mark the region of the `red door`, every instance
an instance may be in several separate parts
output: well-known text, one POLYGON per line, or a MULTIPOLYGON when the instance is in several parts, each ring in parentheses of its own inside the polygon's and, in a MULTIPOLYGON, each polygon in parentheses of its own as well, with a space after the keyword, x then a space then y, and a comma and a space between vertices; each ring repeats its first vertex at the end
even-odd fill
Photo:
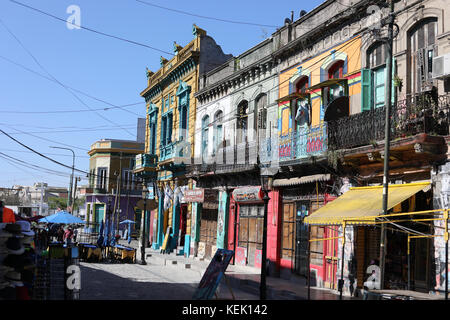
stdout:
POLYGON ((180 211, 180 231, 179 246, 183 246, 184 247, 185 236, 186 232, 187 212, 187 204, 181 204, 180 211))
MULTIPOLYGON (((331 239, 329 240, 325 240, 324 246, 325 264, 325 275, 324 284, 326 288, 336 289, 336 277, 338 257, 338 239, 331 239)), ((324 237, 327 238, 333 238, 338 236, 338 226, 328 226, 325 228, 324 237)))

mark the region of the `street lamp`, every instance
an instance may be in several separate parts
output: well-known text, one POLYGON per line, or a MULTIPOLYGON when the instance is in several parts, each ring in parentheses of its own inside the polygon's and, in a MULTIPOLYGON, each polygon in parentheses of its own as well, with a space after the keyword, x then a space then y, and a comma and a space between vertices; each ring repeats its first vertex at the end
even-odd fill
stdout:
MULTIPOLYGON (((69 210, 69 207, 72 206, 72 192, 73 184, 74 172, 75 158, 75 154, 73 150, 69 148, 53 146, 50 146, 50 148, 64 149, 67 150, 71 151, 73 155, 72 172, 70 178, 70 182, 68 199, 67 210, 69 210)), ((72 212, 72 209, 71 210, 72 212)))
POLYGON ((261 185, 262 191, 264 195, 263 197, 264 205, 263 238, 262 251, 261 268, 260 291, 260 300, 266 300, 266 271, 267 249, 267 226, 268 206, 268 202, 270 199, 268 195, 270 188, 271 176, 266 173, 261 173, 261 185))
POLYGON ((140 264, 142 265, 146 265, 145 256, 145 245, 146 247, 145 240, 145 216, 146 212, 147 194, 148 190, 147 189, 146 183, 144 181, 142 191, 142 196, 144 200, 143 213, 142 211, 141 218, 141 231, 140 235, 141 245, 141 257, 140 264))

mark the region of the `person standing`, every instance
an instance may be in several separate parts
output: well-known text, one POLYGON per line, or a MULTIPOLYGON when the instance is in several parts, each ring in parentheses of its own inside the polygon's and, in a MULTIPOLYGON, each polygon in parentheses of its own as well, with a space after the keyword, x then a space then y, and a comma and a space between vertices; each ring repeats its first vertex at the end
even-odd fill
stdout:
POLYGON ((12 209, 4 207, 4 204, 2 200, 0 200, 0 223, 15 223, 16 221, 14 213, 12 209))

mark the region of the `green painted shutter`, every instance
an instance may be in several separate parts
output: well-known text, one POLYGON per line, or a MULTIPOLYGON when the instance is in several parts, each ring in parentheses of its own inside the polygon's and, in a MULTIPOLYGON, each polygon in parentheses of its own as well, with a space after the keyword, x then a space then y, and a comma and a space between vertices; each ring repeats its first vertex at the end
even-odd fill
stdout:
POLYGON ((362 82, 361 103, 361 111, 366 111, 371 109, 372 105, 373 96, 372 83, 372 71, 369 69, 362 69, 362 75, 361 73, 362 82))
POLYGON ((395 93, 396 87, 394 85, 394 79, 396 72, 396 59, 397 58, 393 57, 392 64, 392 86, 391 97, 392 105, 396 104, 395 103, 395 99, 396 95, 395 93))

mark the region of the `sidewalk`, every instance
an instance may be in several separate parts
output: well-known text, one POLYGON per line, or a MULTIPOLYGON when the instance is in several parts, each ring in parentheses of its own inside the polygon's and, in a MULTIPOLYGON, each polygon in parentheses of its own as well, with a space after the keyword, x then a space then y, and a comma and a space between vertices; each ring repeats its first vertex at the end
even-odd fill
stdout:
MULTIPOLYGON (((231 294, 227 284, 234 290, 237 289, 242 292, 246 292, 252 295, 255 300, 259 299, 260 274, 260 269, 251 267, 234 265, 230 264, 225 273, 225 277, 222 281, 218 289, 219 296, 223 295, 231 298, 231 294)), ((267 294, 267 298, 271 300, 308 300, 308 289, 306 279, 303 277, 292 275, 290 279, 286 279, 268 276, 266 278, 267 294)), ((205 260, 194 257, 187 258, 181 255, 176 255, 175 253, 163 254, 151 248, 146 248, 145 252, 146 260, 148 264, 162 265, 170 267, 174 267, 181 271, 187 269, 198 272, 201 277, 211 261, 205 260)), ((339 300, 339 292, 327 289, 310 287, 310 300, 339 300)), ((353 297, 343 296, 342 300, 358 300, 363 299, 353 297)), ((129 246, 138 248, 138 242, 134 240, 129 246)), ((140 261, 140 252, 137 252, 137 260, 140 261)))

